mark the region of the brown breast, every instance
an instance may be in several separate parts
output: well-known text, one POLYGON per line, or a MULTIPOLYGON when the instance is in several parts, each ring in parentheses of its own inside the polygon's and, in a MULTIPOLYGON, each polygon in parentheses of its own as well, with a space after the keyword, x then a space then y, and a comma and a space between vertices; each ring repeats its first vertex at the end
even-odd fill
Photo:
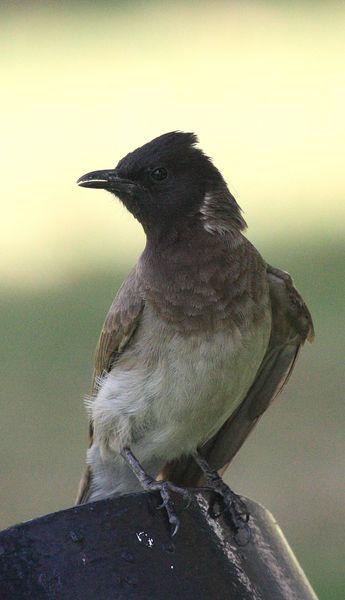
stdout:
POLYGON ((268 289, 265 263, 254 247, 239 233, 236 238, 230 235, 213 235, 203 230, 198 230, 183 236, 159 244, 158 248, 152 244, 148 245, 139 262, 139 269, 142 293, 158 315, 175 326, 177 330, 186 334, 201 331, 212 331, 233 325, 244 327, 256 322, 262 318, 268 303, 268 289))

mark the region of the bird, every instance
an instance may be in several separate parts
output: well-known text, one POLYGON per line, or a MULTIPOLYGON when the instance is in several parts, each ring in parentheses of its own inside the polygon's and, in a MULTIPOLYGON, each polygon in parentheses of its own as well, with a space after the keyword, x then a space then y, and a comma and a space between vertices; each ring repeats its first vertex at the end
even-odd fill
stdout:
POLYGON ((261 416, 286 384, 304 342, 313 340, 314 330, 310 312, 287 272, 268 264, 243 233, 247 227, 240 208, 222 175, 213 162, 200 148, 195 133, 173 131, 159 136, 126 155, 115 168, 90 172, 77 179, 78 186, 106 190, 119 199, 141 225, 146 236, 145 248, 113 300, 101 332, 96 351, 92 392, 86 403, 90 421, 90 441, 86 459, 87 467, 80 484, 76 503, 81 504, 143 490, 158 492, 162 500, 159 508, 165 508, 172 534, 176 533, 180 524, 175 505, 175 494, 190 502, 190 487, 207 486, 223 503, 237 532, 248 519, 239 497, 224 482, 222 476, 261 416))

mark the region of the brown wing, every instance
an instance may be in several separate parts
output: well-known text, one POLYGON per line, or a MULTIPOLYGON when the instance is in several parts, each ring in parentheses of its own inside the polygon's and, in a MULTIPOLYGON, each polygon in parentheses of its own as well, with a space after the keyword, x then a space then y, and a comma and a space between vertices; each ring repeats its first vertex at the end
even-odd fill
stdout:
MULTIPOLYGON (((199 450, 212 467, 223 473, 230 463, 261 416, 285 385, 292 371, 301 346, 307 340, 312 342, 314 335, 312 320, 308 309, 295 287, 289 274, 268 265, 267 270, 270 292, 272 316, 272 325, 270 341, 267 351, 256 377, 244 400, 238 408, 212 439, 199 450)), ((201 485, 204 481, 199 468, 190 457, 167 464, 161 476, 178 484, 190 486, 201 485)))
MULTIPOLYGON (((139 288, 139 282, 136 268, 134 268, 120 288, 109 310, 103 326, 96 350, 92 389, 92 395, 96 392, 102 375, 110 371, 118 356, 122 353, 132 337, 138 325, 144 304, 139 288)), ((86 502, 88 494, 90 481, 90 471, 88 467, 80 482, 76 504, 86 502)), ((92 444, 93 434, 93 429, 91 421, 89 426, 90 442, 89 446, 92 444)))

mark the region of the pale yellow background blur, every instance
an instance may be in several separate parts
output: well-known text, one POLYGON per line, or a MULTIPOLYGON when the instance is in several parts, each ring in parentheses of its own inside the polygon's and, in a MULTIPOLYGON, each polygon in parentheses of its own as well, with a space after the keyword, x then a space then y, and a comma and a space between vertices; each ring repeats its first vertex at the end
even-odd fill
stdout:
POLYGON ((248 235, 268 260, 292 272, 316 319, 317 341, 313 348, 306 348, 286 393, 265 418, 236 461, 229 478, 236 489, 260 501, 273 510, 322 598, 340 598, 339 529, 342 503, 338 449, 343 448, 340 413, 343 390, 341 315, 343 305, 341 265, 344 250, 345 28, 345 4, 337 2, 250 2, 16 2, 2 3, 0 11, 1 107, 1 174, 0 271, 6 308, 1 313, 5 333, 2 354, 5 367, 2 406, 3 479, 0 521, 3 526, 72 504, 86 445, 86 421, 81 397, 88 392, 93 346, 114 291, 144 245, 142 229, 108 193, 77 188, 75 180, 85 172, 113 166, 124 154, 159 134, 176 129, 196 132, 206 153, 213 157, 244 211, 249 227, 248 235))
POLYGON ((49 285, 74 269, 81 259, 94 261, 137 254, 144 241, 139 227, 108 195, 86 193, 74 185, 75 179, 85 171, 114 166, 120 157, 158 134, 177 129, 198 132, 202 146, 215 160, 245 210, 252 238, 310 235, 339 236, 344 232, 345 44, 344 26, 345 6, 328 3, 192 3, 133 3, 114 8, 94 2, 82 10, 77 5, 40 3, 1 11, 0 48, 2 59, 2 85, 0 122, 3 158, 1 183, 3 199, 0 239, 1 275, 10 283, 49 285))

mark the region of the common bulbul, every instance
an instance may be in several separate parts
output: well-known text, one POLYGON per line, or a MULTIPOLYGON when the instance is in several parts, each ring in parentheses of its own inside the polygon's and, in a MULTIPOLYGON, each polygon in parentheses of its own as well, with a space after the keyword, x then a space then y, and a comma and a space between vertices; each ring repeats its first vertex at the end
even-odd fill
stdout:
POLYGON ((119 290, 110 308, 101 333, 96 354, 92 396, 87 404, 90 418, 90 445, 87 455, 87 471, 81 482, 77 503, 83 503, 145 489, 159 491, 174 534, 179 526, 171 491, 188 497, 187 487, 207 484, 216 492, 229 511, 235 528, 239 529, 244 520, 238 498, 224 483, 221 476, 261 416, 286 383, 293 368, 301 345, 314 337, 311 315, 288 274, 267 264, 243 233, 246 227, 240 208, 219 171, 198 146, 195 134, 176 131, 162 135, 128 154, 113 169, 90 172, 80 178, 77 184, 87 188, 102 188, 117 196, 142 226, 146 235, 146 246, 137 263, 119 290))

